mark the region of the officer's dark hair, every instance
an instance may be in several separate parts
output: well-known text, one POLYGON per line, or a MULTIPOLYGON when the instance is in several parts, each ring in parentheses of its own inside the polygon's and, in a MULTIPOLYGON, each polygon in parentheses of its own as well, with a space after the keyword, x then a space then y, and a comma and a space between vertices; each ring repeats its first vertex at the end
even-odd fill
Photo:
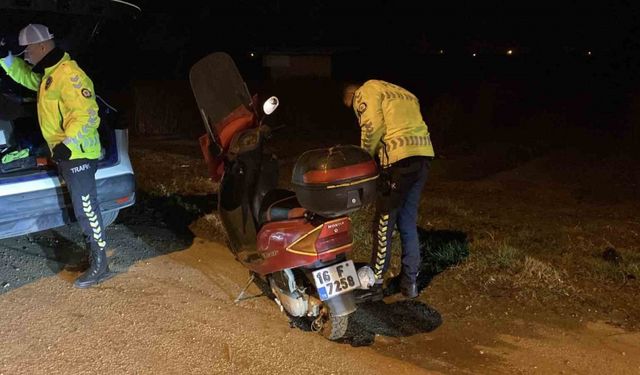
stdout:
POLYGON ((354 79, 346 79, 348 80, 343 80, 340 85, 340 92, 344 92, 348 87, 353 86, 361 86, 363 85, 365 81, 364 80, 354 79))

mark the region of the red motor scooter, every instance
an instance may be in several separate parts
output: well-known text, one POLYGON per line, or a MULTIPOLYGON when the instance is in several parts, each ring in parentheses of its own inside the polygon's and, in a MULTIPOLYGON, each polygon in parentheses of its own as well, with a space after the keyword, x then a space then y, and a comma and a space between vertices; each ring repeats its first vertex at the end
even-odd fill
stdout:
POLYGON ((198 139, 212 179, 220 184, 218 195, 218 212, 228 237, 229 246, 238 261, 250 271, 251 277, 247 287, 254 281, 268 287, 279 306, 291 316, 309 318, 312 328, 332 340, 342 338, 346 332, 349 315, 356 310, 354 290, 371 286, 375 278, 368 265, 357 269, 347 257, 352 248, 351 220, 347 215, 374 200, 378 169, 374 160, 358 146, 343 146, 307 151, 300 156, 295 164, 292 179, 293 191, 278 188, 278 162, 264 144, 272 132, 263 122, 259 111, 269 114, 279 105, 277 97, 270 97, 259 110, 256 96, 251 96, 231 57, 225 53, 218 52, 208 55, 193 65, 190 71, 190 83, 207 132, 198 139))

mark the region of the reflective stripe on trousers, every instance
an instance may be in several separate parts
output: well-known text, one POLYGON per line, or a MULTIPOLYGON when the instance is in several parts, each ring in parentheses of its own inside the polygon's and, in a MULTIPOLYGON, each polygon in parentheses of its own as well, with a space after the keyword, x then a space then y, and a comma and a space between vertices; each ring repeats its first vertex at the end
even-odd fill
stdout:
POLYGON ((93 247, 97 247, 102 250, 106 247, 106 243, 101 214, 97 196, 95 176, 97 161, 88 159, 75 159, 68 161, 63 161, 58 163, 58 170, 66 185, 70 195, 76 219, 80 225, 86 241, 93 247))
POLYGON ((411 281, 415 281, 420 267, 421 257, 417 229, 417 217, 422 191, 427 179, 430 163, 430 158, 424 157, 413 157, 401 161, 385 169, 376 203, 376 212, 374 224, 374 236, 375 250, 372 255, 371 264, 377 279, 381 279, 389 266, 391 255, 391 243, 393 231, 397 224, 402 244, 402 275, 411 281))

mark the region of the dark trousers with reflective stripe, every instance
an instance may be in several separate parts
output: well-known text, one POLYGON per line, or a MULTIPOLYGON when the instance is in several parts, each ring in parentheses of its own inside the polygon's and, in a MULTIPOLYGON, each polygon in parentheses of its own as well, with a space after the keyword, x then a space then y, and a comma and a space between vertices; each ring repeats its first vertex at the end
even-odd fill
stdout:
POLYGON ((374 249, 371 264, 377 279, 381 280, 389 265, 391 256, 391 242, 393 231, 396 225, 400 233, 402 248, 402 277, 409 282, 415 282, 419 270, 421 259, 419 241, 417 230, 417 218, 421 194, 427 179, 430 163, 430 158, 424 157, 410 157, 399 161, 382 171, 376 206, 376 212, 374 224, 374 249))
POLYGON ((85 238, 85 242, 90 245, 93 250, 102 250, 106 247, 105 236, 101 214, 97 198, 95 176, 97 165, 97 160, 83 159, 76 159, 72 160, 58 162, 58 170, 65 183, 70 194, 71 200, 76 218, 80 225, 85 238))

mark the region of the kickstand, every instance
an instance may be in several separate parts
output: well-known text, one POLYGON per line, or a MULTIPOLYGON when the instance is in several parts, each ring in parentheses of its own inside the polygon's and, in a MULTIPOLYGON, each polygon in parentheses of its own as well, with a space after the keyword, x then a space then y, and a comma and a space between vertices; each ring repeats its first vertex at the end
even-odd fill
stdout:
POLYGON ((253 282, 255 278, 255 274, 253 273, 251 273, 250 277, 246 285, 242 290, 238 296, 234 301, 236 303, 246 299, 253 298, 251 297, 247 298, 243 298, 243 296, 244 294, 253 282))

